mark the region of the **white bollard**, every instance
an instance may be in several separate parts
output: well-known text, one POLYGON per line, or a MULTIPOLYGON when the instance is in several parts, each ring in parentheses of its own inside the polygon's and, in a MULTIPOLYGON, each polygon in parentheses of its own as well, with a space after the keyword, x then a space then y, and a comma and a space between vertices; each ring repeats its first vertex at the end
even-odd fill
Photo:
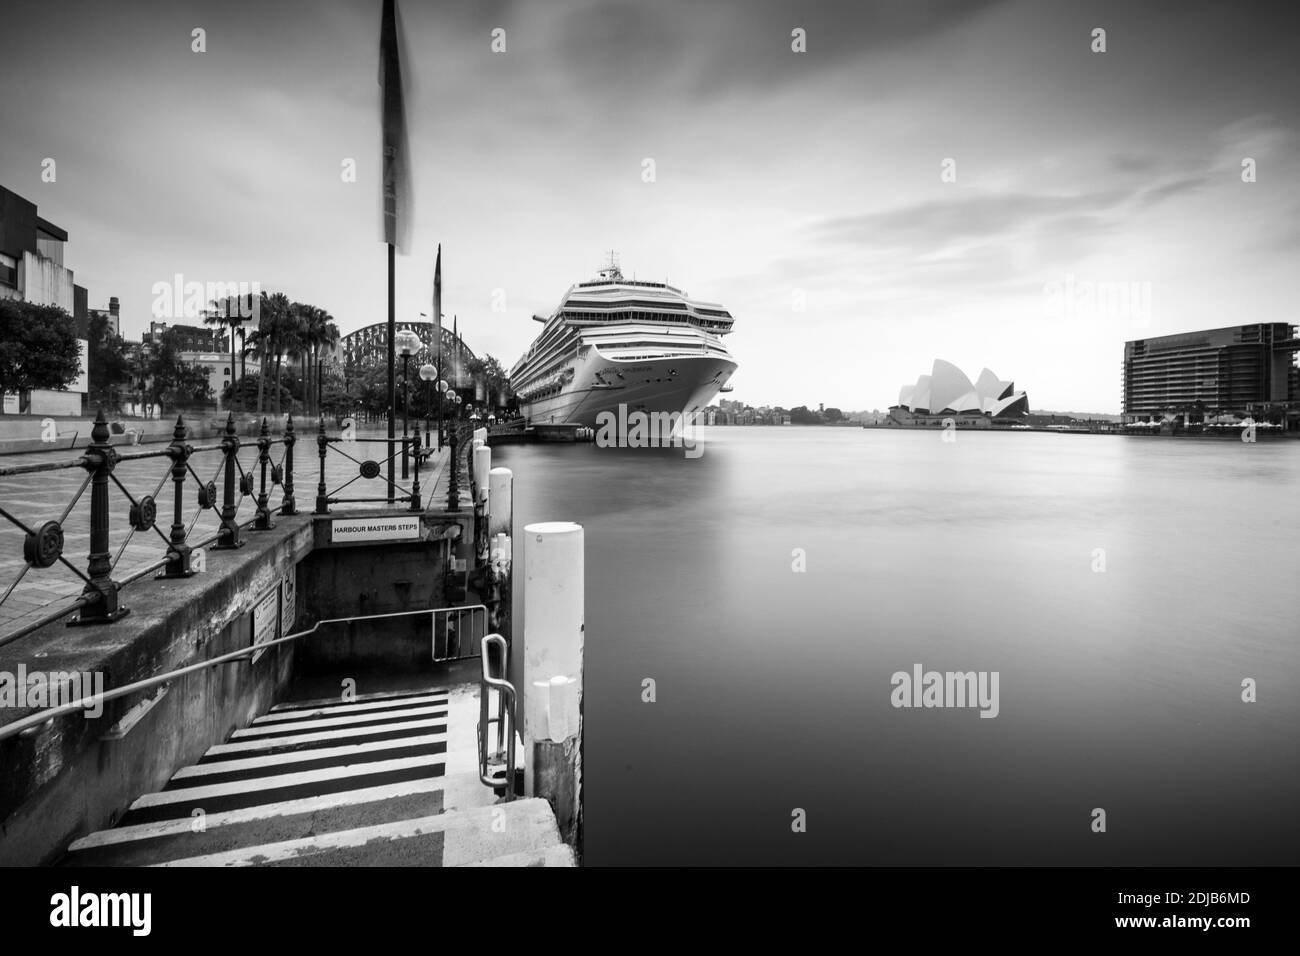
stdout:
POLYGON ((488 430, 485 428, 476 428, 473 433, 473 438, 476 440, 482 440, 485 444, 488 436, 488 430))
POLYGON ((473 451, 473 463, 475 484, 478 490, 479 502, 487 506, 489 499, 489 476, 491 469, 491 448, 485 445, 476 445, 473 451))
POLYGON ((490 508, 488 526, 488 534, 492 536, 503 534, 508 536, 513 534, 512 510, 513 474, 509 468, 499 466, 490 469, 488 481, 490 508))
POLYGON ((546 797, 554 809, 561 834, 568 844, 577 846, 582 812, 581 719, 585 606, 584 534, 582 526, 571 522, 546 522, 526 525, 522 539, 524 575, 523 598, 523 664, 524 720, 522 732, 526 766, 525 795, 546 797))

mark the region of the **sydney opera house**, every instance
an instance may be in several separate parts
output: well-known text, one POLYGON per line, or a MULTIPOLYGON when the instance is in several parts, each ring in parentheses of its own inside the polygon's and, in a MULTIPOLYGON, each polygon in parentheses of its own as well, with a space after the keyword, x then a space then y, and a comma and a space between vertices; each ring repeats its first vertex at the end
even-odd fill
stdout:
POLYGON ((1001 380, 989 369, 983 369, 975 383, 953 364, 943 360, 935 360, 930 373, 921 375, 913 385, 904 385, 900 391, 898 405, 890 409, 891 418, 898 424, 927 424, 930 418, 952 417, 973 422, 1013 421, 1026 415, 1030 409, 1025 391, 1016 391, 1013 382, 1001 380))

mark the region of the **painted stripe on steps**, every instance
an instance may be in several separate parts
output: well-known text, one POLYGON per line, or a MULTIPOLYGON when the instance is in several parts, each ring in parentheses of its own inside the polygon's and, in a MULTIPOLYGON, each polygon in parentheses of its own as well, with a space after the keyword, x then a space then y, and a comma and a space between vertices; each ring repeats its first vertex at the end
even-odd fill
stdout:
POLYGON ((447 705, 447 693, 422 693, 422 695, 397 701, 380 700, 359 702, 353 701, 336 701, 332 704, 287 711, 270 711, 255 719, 254 723, 290 723, 316 717, 341 717, 345 714, 394 713, 432 704, 447 705))
POLYGON ((568 845, 561 843, 538 850, 511 853, 485 860, 478 860, 468 863, 456 864, 460 866, 479 867, 541 867, 574 868, 576 863, 573 851, 568 845))
POLYGON ((287 774, 269 778, 147 794, 137 799, 123 817, 124 825, 189 816, 196 810, 210 813, 243 808, 325 794, 443 776, 446 770, 442 755, 376 762, 348 768, 334 768, 297 774, 287 774))
POLYGON ((269 713, 253 720, 253 726, 263 726, 271 724, 287 724, 316 717, 341 716, 357 713, 396 713, 422 706, 435 705, 445 706, 448 701, 448 694, 421 696, 398 702, 379 701, 364 703, 338 703, 332 706, 309 708, 287 713, 269 713))
POLYGON ((343 727, 380 725, 398 720, 420 717, 445 716, 447 711, 446 706, 436 705, 428 705, 401 712, 399 716, 365 714, 304 720, 296 722, 292 726, 270 725, 262 727, 255 726, 235 731, 230 740, 239 740, 265 736, 298 734, 343 727))
MULTIPOLYGON (((382 692, 370 694, 358 694, 353 698, 353 702, 386 701, 399 701, 409 698, 432 695, 448 695, 448 688, 430 688, 420 690, 398 693, 388 693, 382 692)), ((325 698, 300 701, 287 701, 273 706, 269 713, 290 712, 301 709, 311 709, 343 702, 337 698, 325 698)))
POLYGON ((542 806, 505 812, 509 815, 503 832, 494 832, 493 823, 497 818, 498 807, 488 807, 411 819, 193 857, 156 864, 160 866, 184 866, 221 867, 263 865, 288 862, 315 855, 443 833, 445 838, 441 864, 460 865, 513 852, 526 852, 559 841, 552 817, 548 832, 543 812, 550 816, 550 806, 543 800, 528 800, 502 806, 517 807, 536 803, 542 806))
POLYGON ((344 743, 358 743, 397 739, 431 733, 446 733, 448 729, 445 718, 426 718, 376 727, 349 728, 333 731, 278 737, 255 738, 245 741, 214 745, 199 760, 200 765, 260 754, 274 754, 334 746, 344 743))
MULTIPOLYGON (((478 806, 492 801, 491 791, 467 773, 436 778, 426 778, 289 800, 233 810, 205 813, 204 826, 208 829, 303 813, 311 813, 343 806, 380 801, 443 789, 446 810, 460 809, 468 805, 478 806)), ((79 839, 69 847, 69 853, 191 832, 194 820, 188 817, 127 825, 93 833, 79 839)))
POLYGON ((352 766, 389 760, 443 754, 448 746, 443 735, 425 735, 392 741, 342 747, 318 749, 199 765, 183 768, 162 788, 167 791, 219 783, 227 783, 331 767, 352 766))

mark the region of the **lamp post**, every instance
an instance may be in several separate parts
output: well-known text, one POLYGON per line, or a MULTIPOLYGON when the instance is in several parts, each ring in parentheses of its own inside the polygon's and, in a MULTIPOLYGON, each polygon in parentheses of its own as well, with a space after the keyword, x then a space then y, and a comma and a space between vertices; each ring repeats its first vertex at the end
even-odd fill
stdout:
POLYGON ((411 356, 420 349, 420 341, 418 335, 411 330, 403 330, 397 334, 395 341, 403 362, 403 412, 402 479, 406 481, 409 477, 409 455, 407 442, 409 427, 409 363, 411 356))
POLYGON ((430 408, 431 404, 429 391, 431 382, 437 378, 437 370, 432 364, 426 363, 419 368, 418 375, 425 384, 424 389, 425 423, 425 443, 428 448, 432 448, 430 441, 430 408))

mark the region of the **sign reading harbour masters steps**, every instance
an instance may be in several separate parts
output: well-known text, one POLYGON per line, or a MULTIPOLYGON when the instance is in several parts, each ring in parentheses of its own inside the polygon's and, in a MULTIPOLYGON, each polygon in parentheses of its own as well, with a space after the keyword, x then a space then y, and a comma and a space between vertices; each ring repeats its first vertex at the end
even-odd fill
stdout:
POLYGON ((386 516, 382 517, 337 519, 331 521, 331 544, 345 544, 378 541, 418 540, 420 536, 420 518, 416 516, 386 516))

